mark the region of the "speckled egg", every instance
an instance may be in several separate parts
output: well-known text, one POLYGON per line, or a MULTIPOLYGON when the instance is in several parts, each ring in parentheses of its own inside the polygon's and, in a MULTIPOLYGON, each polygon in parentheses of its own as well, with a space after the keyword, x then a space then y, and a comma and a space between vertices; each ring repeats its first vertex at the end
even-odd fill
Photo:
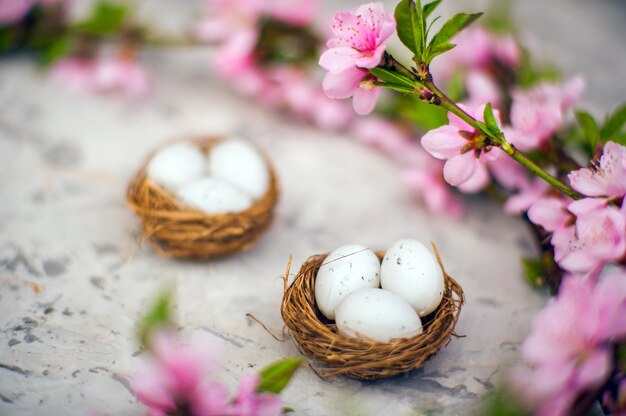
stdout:
POLYGON ((376 255, 366 247, 359 245, 344 245, 331 252, 323 262, 317 274, 315 282, 315 298, 318 309, 329 319, 335 319, 335 310, 343 298, 357 289, 379 287, 380 263, 376 255))
POLYGON ((172 191, 177 189, 193 181, 202 177, 206 172, 206 167, 205 156, 200 149, 189 143, 177 143, 166 147, 157 152, 152 158, 148 164, 147 169, 147 176, 156 183, 172 191))
POLYGON ((341 334, 349 337, 368 338, 381 342, 386 343, 395 338, 409 338, 422 333, 422 323, 414 309, 403 299, 397 295, 382 289, 374 288, 364 288, 353 292, 344 298, 336 309, 336 325, 341 334))
POLYGON ((231 212, 239 212, 248 209, 252 204, 252 199, 242 191, 235 187, 219 179, 209 177, 205 177, 187 184, 178 191, 178 198, 187 205, 210 214, 221 214, 231 212))
POLYGON ((243 140, 237 139, 232 139, 220 142, 213 147, 209 153, 208 158, 208 165, 210 174, 232 184, 247 193, 254 199, 258 199, 264 195, 268 189, 270 181, 270 176, 267 164, 263 158, 253 146, 243 140))
POLYGON ((386 252, 381 267, 381 287, 402 297, 413 307, 421 318, 435 310, 441 301, 444 289, 444 280, 443 273, 433 253, 418 241, 410 239, 403 239, 393 244, 386 252))

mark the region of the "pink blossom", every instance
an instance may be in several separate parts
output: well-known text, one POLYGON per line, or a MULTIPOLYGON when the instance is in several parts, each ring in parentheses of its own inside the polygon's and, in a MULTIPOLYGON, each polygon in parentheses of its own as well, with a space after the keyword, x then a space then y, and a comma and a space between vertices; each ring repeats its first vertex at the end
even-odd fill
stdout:
POLYGON ((265 12, 269 15, 281 21, 297 26, 301 26, 310 24, 316 14, 319 4, 318 0, 266 0, 265 12))
POLYGON ((574 77, 562 86, 545 83, 539 84, 527 91, 520 90, 513 92, 513 102, 511 108, 511 127, 504 128, 505 135, 509 141, 521 150, 530 150, 539 148, 548 142, 551 136, 562 127, 565 113, 574 103, 582 93, 585 84, 581 77, 574 77))
POLYGON ((422 166, 417 166, 409 167, 405 172, 403 176, 404 182, 415 195, 421 198, 426 206, 431 212, 439 214, 444 214, 454 218, 458 218, 462 216, 464 212, 464 207, 460 198, 453 193, 451 188, 446 184, 441 173, 441 162, 435 161, 440 166, 433 166, 429 168, 422 166))
POLYGON ((54 64, 50 71, 51 78, 67 86, 76 92, 91 92, 96 88, 97 82, 97 65, 95 61, 90 59, 72 58, 63 58, 54 64))
POLYGON ((616 261, 620 261, 626 253, 626 209, 624 205, 620 211, 617 207, 607 205, 607 200, 601 199, 586 198, 569 204, 568 210, 576 216, 575 226, 567 228, 554 234, 552 242, 555 248, 555 259, 563 269, 575 272, 585 272, 590 270, 594 267, 616 261))
POLYGON ((312 112, 312 121, 318 126, 323 129, 334 131, 340 130, 346 128, 353 118, 354 114, 347 103, 328 98, 321 90, 314 98, 313 102, 310 109, 312 112))
POLYGON ((252 374, 245 377, 241 380, 238 392, 233 403, 234 413, 237 416, 281 416, 283 412, 283 406, 279 397, 275 395, 263 393, 259 393, 256 391, 260 378, 257 374, 252 374))
POLYGON ((518 368, 513 378, 514 387, 528 405, 539 415, 557 416, 570 414, 576 398, 585 391, 592 390, 602 385, 610 377, 613 361, 610 343, 626 338, 626 322, 623 318, 626 314, 626 273, 620 269, 606 274, 597 284, 591 279, 586 279, 570 276, 565 276, 558 295, 549 301, 547 305, 534 319, 532 333, 524 343, 522 353, 529 367, 518 368))
POLYGON ((577 170, 569 174, 568 178, 573 188, 585 195, 594 197, 601 196, 612 196, 622 198, 626 193, 626 147, 620 145, 613 142, 608 142, 604 147, 603 154, 597 165, 591 168, 577 170))
POLYGON ((195 30, 196 36, 201 40, 218 44, 215 53, 217 58, 213 60, 215 69, 223 76, 229 78, 236 77, 251 67, 254 61, 253 54, 258 38, 258 23, 263 12, 264 2, 260 0, 212 0, 207 2, 206 17, 198 25, 195 30))
POLYGON ((413 141, 399 126, 383 118, 374 116, 369 117, 356 120, 352 127, 351 132, 357 140, 368 145, 378 149, 404 164, 415 159, 413 157, 418 157, 420 162, 429 157, 421 150, 417 141, 413 141), (419 156, 414 154, 419 152, 419 156))
POLYGON ((492 62, 495 60, 515 68, 519 63, 521 53, 516 41, 511 35, 502 36, 491 33, 483 27, 475 26, 463 31, 455 38, 454 42, 457 46, 450 51, 436 58, 431 65, 431 71, 439 82, 446 82, 456 70, 479 71, 485 73, 489 73, 492 62))
POLYGON ((100 92, 120 92, 131 98, 138 98, 146 96, 149 92, 151 87, 150 79, 148 74, 142 66, 134 59, 119 56, 103 59, 98 63, 95 75, 95 83, 96 89, 100 92))
MULTIPOLYGON (((421 142, 426 151, 436 158, 446 161, 444 167, 444 177, 446 182, 467 192, 473 192, 483 189, 487 186, 489 179, 486 163, 495 160, 503 153, 500 149, 494 148, 488 151, 482 148, 480 141, 481 135, 472 127, 451 112, 448 117, 450 124, 430 131, 422 137, 421 142), (467 139, 463 137, 461 131, 467 139)), ((463 110, 475 118, 482 120, 484 105, 474 111, 462 105, 463 110)))
POLYGON ((528 211, 533 204, 539 200, 546 192, 549 188, 549 185, 540 179, 536 179, 529 182, 518 189, 518 192, 509 197, 506 201, 503 207, 504 211, 513 215, 521 214, 528 211))
POLYGON ((352 97, 352 101, 355 112, 360 115, 367 115, 374 109, 381 89, 373 84, 375 80, 368 71, 360 69, 356 67, 350 67, 339 73, 328 72, 323 80, 322 87, 324 92, 329 98, 338 99, 344 99, 352 97))
POLYGON ((159 333, 152 338, 152 355, 143 361, 137 372, 131 379, 131 386, 139 401, 148 407, 150 415, 159 416, 165 416, 173 413, 182 408, 186 409, 191 415, 198 416, 224 415, 229 414, 230 410, 228 392, 226 388, 220 384, 207 382, 204 378, 207 371, 212 369, 213 364, 210 360, 212 348, 203 340, 196 338, 186 344, 172 334, 166 333, 159 333))
POLYGON ((36 2, 36 0, 2 0, 0 3, 0 26, 9 25, 20 22, 32 8, 36 2))
POLYGON ((480 104, 490 102, 496 109, 501 103, 501 94, 498 86, 494 79, 485 72, 483 71, 472 71, 467 74, 465 81, 468 97, 466 104, 469 107, 478 107, 480 104))
POLYGON ((323 68, 333 73, 340 73, 354 66, 362 68, 374 68, 379 64, 386 47, 384 43, 395 31, 396 23, 391 13, 385 13, 383 3, 370 3, 360 6, 355 14, 348 12, 342 12, 335 15, 332 27, 335 37, 328 41, 329 49, 321 55, 319 63, 323 68))

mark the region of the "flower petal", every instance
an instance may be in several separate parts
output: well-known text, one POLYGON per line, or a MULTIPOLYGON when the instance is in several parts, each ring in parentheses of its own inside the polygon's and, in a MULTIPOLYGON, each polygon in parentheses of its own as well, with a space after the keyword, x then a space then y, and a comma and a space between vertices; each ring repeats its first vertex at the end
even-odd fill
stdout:
POLYGON ((436 158, 443 160, 452 158, 459 155, 461 148, 467 144, 467 141, 460 136, 457 128, 452 126, 446 125, 427 132, 421 139, 421 143, 426 151, 436 158))
POLYGON ((337 74, 331 72, 327 73, 323 81, 322 86, 324 92, 329 98, 338 99, 345 99, 353 96, 357 89, 366 72, 353 67, 351 67, 337 74))
POLYGON ((366 115, 370 113, 374 108, 376 104, 378 97, 380 93, 380 87, 376 87, 371 90, 367 90, 363 88, 357 88, 354 94, 353 99, 353 106, 356 113, 360 115, 366 115))
POLYGON ((349 47, 338 47, 329 49, 322 54, 319 60, 319 65, 323 68, 333 73, 339 73, 352 67, 355 66, 355 59, 359 56, 359 52, 349 47))
POLYGON ((446 162, 444 166, 444 178, 450 185, 457 186, 468 180, 474 173, 478 167, 479 163, 478 161, 471 151, 467 153, 453 157, 446 162))
POLYGON ((490 178, 488 171, 485 165, 479 162, 476 170, 471 177, 460 185, 458 187, 460 190, 466 193, 474 193, 478 192, 482 190, 489 184, 490 178))

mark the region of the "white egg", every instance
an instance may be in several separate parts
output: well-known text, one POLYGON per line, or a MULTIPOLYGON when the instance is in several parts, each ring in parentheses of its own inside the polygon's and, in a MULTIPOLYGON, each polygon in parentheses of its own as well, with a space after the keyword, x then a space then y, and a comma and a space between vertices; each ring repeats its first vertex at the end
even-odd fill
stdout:
POLYGON ((336 312, 336 323, 340 333, 349 337, 369 338, 386 343, 395 338, 409 338, 417 335, 422 332, 421 320, 413 308, 403 299, 395 294, 379 288, 364 288, 351 293, 338 306, 336 312))
POLYGON ((413 307, 421 318, 435 310, 440 303, 444 292, 444 279, 442 271, 433 253, 418 241, 410 239, 403 239, 393 244, 386 252, 381 265, 381 287, 402 297, 413 307))
POLYGON ((155 154, 150 161, 147 167, 147 176, 156 183, 171 190, 175 190, 188 183, 203 176, 206 172, 206 167, 205 156, 200 149, 189 143, 176 143, 162 149, 155 154))
POLYGON ((369 249, 360 245, 344 245, 331 252, 324 260, 317 273, 315 284, 315 296, 318 309, 329 319, 334 319, 335 310, 343 298, 355 290, 368 287, 379 287, 380 263, 378 257, 369 249))
POLYGON ((236 186, 250 195, 255 199, 262 197, 267 191, 270 181, 270 174, 265 160, 252 145, 242 140, 235 139, 223 141, 215 145, 211 150, 208 157, 209 170, 212 175, 228 182, 236 186))
POLYGON ((227 183, 219 179, 209 177, 205 177, 187 184, 178 191, 178 198, 187 205, 211 214, 220 214, 230 212, 237 212, 244 211, 252 205, 252 199, 242 191, 227 183))

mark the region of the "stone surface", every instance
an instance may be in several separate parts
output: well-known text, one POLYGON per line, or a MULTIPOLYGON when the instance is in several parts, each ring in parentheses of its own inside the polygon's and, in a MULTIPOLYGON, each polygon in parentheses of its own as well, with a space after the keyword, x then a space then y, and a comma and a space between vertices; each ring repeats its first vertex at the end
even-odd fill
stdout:
MULTIPOLYGON (((238 97, 209 75, 203 50, 151 52, 145 57, 156 78, 156 92, 147 102, 129 103, 115 97, 79 97, 45 79, 28 60, 0 61, 0 304, 0 415, 37 415, 76 414, 129 415, 143 413, 125 379, 137 355, 136 323, 152 297, 164 286, 175 284, 178 322, 188 330, 207 331, 223 347, 225 369, 217 376, 234 388, 240 376, 282 357, 299 355, 290 339, 279 343, 245 315, 252 313, 278 335, 281 331, 280 303, 283 287, 282 278, 289 256, 293 255, 292 275, 309 255, 331 250, 345 243, 359 243, 381 250, 404 236, 437 243, 449 272, 461 283, 468 298, 456 331, 467 337, 455 339, 423 368, 405 376, 371 383, 342 378, 324 382, 304 367, 283 395, 299 416, 358 415, 459 414, 474 406, 495 384, 505 365, 517 359, 519 346, 529 331, 531 319, 547 298, 524 283, 518 259, 532 250, 530 238, 520 220, 505 216, 493 203, 468 199, 471 214, 460 222, 430 215, 411 200, 399 180, 399 170, 386 158, 349 140, 346 136, 329 134, 294 123, 238 97), (241 133, 268 151, 278 171, 282 192, 276 223, 251 252, 210 263, 162 259, 145 245, 137 247, 138 222, 125 204, 125 186, 148 153, 165 141, 188 135, 225 132, 241 133)), ((608 49, 580 46, 617 67, 603 78, 589 81, 600 86, 590 95, 598 110, 607 110, 598 91, 623 98, 625 86, 610 87, 624 68, 624 55, 607 57, 608 49)), ((567 32, 556 32, 544 43, 556 62, 562 59, 571 73, 578 69, 559 45, 570 42, 567 32)), ((611 16, 611 7, 621 13, 617 2, 598 2, 598 7, 573 1, 572 26, 589 7, 600 16, 611 16)), ((587 30, 600 40, 624 31, 616 19, 606 26, 587 30)), ((536 27, 550 34, 551 24, 544 15, 536 27)), ((532 9, 525 2, 521 7, 522 17, 532 9)))

